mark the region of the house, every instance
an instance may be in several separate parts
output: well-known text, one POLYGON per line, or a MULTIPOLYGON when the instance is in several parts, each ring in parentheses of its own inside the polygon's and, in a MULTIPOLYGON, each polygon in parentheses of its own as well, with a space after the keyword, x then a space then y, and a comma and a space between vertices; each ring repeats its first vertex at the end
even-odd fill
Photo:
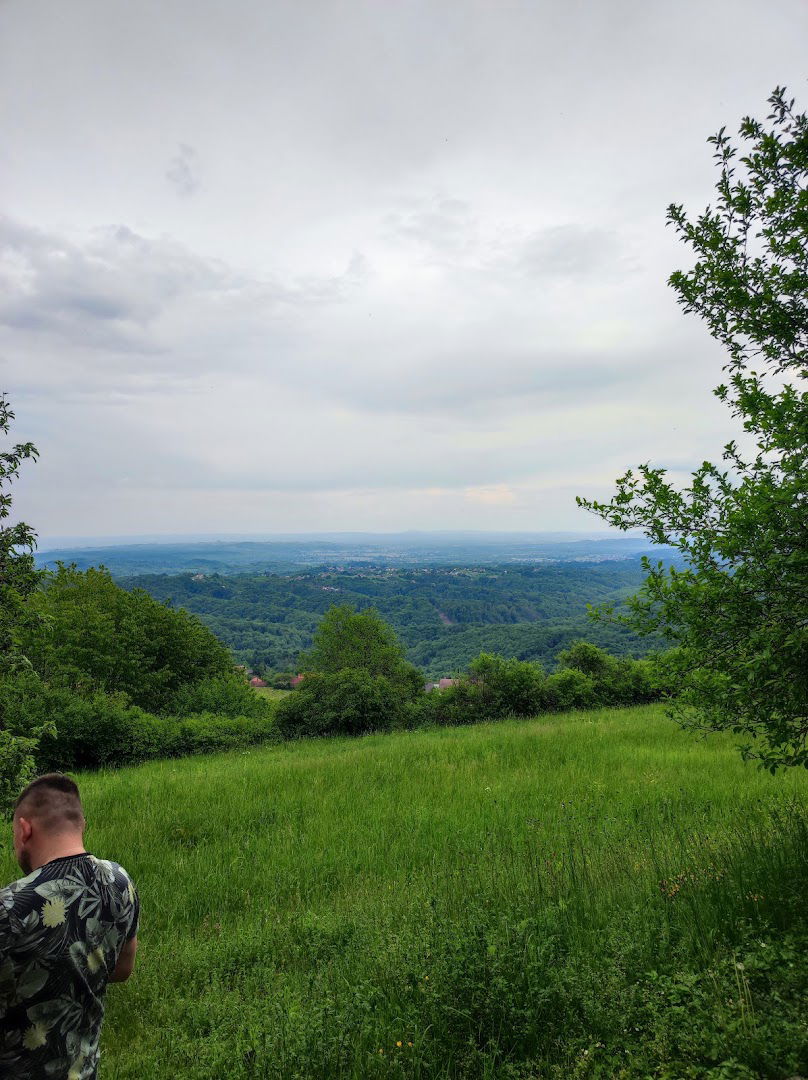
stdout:
POLYGON ((249 685, 254 688, 265 688, 269 685, 264 680, 257 676, 255 676, 249 680, 249 685))
POLYGON ((454 686, 459 681, 451 678, 441 678, 439 681, 427 682, 424 687, 425 692, 429 692, 436 689, 441 690, 454 686))
POLYGON ((290 688, 293 689, 300 685, 303 680, 305 676, 300 674, 293 676, 290 680, 290 688))

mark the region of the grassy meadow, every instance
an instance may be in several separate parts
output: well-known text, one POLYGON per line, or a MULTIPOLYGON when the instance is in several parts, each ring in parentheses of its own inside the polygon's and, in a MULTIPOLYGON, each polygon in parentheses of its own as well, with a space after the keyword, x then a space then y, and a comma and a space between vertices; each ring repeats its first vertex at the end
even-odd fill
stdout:
POLYGON ((287 696, 290 691, 283 689, 278 689, 270 687, 260 687, 255 689, 255 693, 270 700, 275 701, 280 700, 286 696, 287 696))
MULTIPOLYGON (((795 772, 772 777, 741 761, 728 738, 697 739, 678 730, 657 706, 548 716, 537 720, 349 739, 311 741, 145 765, 81 778, 89 824, 88 849, 126 865, 139 885, 142 907, 139 964, 130 983, 109 989, 101 1080, 168 1078, 574 1078, 578 1077, 783 1078, 808 1072, 808 972, 805 959, 808 840, 805 811, 808 777, 795 772)), ((7 834, 0 852, 4 882, 18 875, 7 834)))

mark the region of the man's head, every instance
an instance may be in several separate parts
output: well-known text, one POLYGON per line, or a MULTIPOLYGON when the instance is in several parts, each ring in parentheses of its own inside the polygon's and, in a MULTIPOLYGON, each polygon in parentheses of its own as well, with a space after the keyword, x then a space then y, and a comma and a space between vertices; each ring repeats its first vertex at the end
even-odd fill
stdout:
POLYGON ((72 779, 60 773, 50 773, 35 779, 22 791, 15 803, 13 821, 13 834, 15 854, 21 868, 26 875, 39 864, 39 854, 55 847, 81 844, 85 823, 78 787, 72 779))

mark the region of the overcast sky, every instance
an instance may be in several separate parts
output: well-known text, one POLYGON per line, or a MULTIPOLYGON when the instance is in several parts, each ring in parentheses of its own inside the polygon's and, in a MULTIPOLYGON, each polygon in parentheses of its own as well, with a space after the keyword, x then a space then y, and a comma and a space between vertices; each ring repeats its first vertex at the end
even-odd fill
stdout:
POLYGON ((724 124, 734 131, 744 113, 765 116, 767 94, 783 83, 808 107, 808 2, 804 0, 681 0, 676 4, 635 0, 136 0, 0 0, 0 380, 17 413, 16 438, 35 440, 42 454, 15 486, 15 511, 45 535, 432 529, 593 529, 599 522, 575 507, 575 493, 606 497, 625 466, 647 460, 682 471, 717 453, 736 429, 709 391, 719 380, 722 355, 697 319, 681 314, 665 277, 689 259, 664 222, 669 201, 699 212, 710 200, 715 176, 706 137, 724 124))

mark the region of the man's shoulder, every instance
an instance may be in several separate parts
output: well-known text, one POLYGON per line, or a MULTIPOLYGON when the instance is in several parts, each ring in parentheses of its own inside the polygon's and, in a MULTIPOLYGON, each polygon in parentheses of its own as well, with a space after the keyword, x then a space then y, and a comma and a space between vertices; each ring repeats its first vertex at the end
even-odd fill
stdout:
POLYGON ((139 899, 137 890, 131 877, 125 869, 116 861, 100 859, 91 855, 90 860, 104 891, 108 897, 118 897, 113 902, 114 907, 122 913, 129 913, 128 917, 133 918, 136 925, 139 917, 139 899))
POLYGON ((93 855, 89 855, 89 860, 94 867, 101 878, 110 884, 116 883, 120 885, 126 885, 133 884, 132 878, 122 865, 112 860, 104 859, 100 859, 93 855))
POLYGON ((41 875, 41 869, 37 869, 24 877, 19 879, 0 889, 0 914, 4 911, 8 911, 13 908, 21 893, 26 892, 29 888, 33 887, 41 875))
POLYGON ((21 935, 26 935, 33 931, 39 921, 38 910, 41 900, 36 890, 40 875, 38 870, 0 889, 0 955, 8 948, 11 942, 19 941, 21 935))

